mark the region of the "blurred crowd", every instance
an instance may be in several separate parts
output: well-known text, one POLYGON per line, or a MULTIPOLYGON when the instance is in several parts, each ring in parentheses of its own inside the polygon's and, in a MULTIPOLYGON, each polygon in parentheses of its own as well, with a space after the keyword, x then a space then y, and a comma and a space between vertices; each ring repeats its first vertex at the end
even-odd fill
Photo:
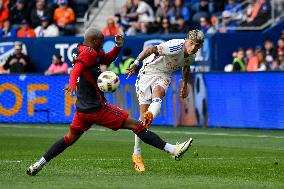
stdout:
MULTIPOLYGON (((266 22, 271 17, 271 10, 270 1, 266 0, 249 0, 248 3, 241 4, 244 0, 127 0, 126 3, 115 16, 115 19, 110 17, 103 31, 109 31, 104 34, 113 35, 122 32, 128 35, 159 33, 165 34, 174 33, 185 33, 190 29, 194 29, 198 28, 202 30, 206 33, 221 32, 232 32, 232 30, 221 28, 216 31, 217 17, 221 18, 219 24, 222 26, 258 26, 266 22)), ((281 7, 284 3, 280 1, 281 7)))
MULTIPOLYGON (((270 1, 266 0, 249 0, 245 4, 243 0, 127 0, 115 15, 107 20, 105 28, 103 28, 103 33, 107 36, 122 33, 129 35, 160 33, 164 34, 175 33, 185 33, 190 29, 202 29, 205 33, 222 32, 234 32, 234 30, 224 29, 224 26, 258 26, 266 22, 271 17, 271 8, 270 1), (216 31, 216 24, 222 27, 216 31)), ((94 0, 0 0, 0 37, 52 37, 64 35, 76 35, 76 17, 83 17, 89 5, 94 0)), ((278 9, 282 11, 284 6, 283 1, 279 0, 275 1, 278 9)))
POLYGON ((0 0, 0 38, 9 37, 27 38, 38 37, 54 37, 64 35, 75 35, 76 31, 75 23, 77 15, 84 14, 84 12, 88 7, 89 0, 74 0, 70 1, 66 0, 0 0))
POLYGON ((240 48, 232 53, 232 57, 233 55, 233 59, 232 64, 228 64, 225 68, 225 71, 247 71, 251 72, 258 71, 284 71, 284 30, 276 43, 278 44, 274 44, 272 40, 268 39, 266 39, 263 43, 263 45, 260 45, 254 48, 246 48, 248 49, 240 48))

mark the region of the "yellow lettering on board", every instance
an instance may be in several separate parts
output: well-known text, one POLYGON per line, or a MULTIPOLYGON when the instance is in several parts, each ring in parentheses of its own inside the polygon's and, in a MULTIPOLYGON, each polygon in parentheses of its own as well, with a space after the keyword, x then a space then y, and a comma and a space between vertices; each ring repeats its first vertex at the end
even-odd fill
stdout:
POLYGON ((5 83, 1 85, 0 86, 0 97, 5 90, 9 90, 14 93, 16 100, 15 98, 15 103, 13 107, 9 109, 4 108, 1 104, 1 101, 0 104, 0 114, 6 116, 12 116, 16 114, 21 109, 23 101, 23 97, 21 92, 19 88, 14 85, 10 83, 5 83))
MULTIPOLYGON (((35 97, 35 98, 30 100, 28 97, 28 114, 29 116, 33 116, 34 114, 34 108, 35 104, 43 104, 47 103, 47 98, 45 97, 35 97)), ((46 84, 29 84, 28 87, 28 95, 35 91, 45 91, 49 89, 49 86, 46 84)))

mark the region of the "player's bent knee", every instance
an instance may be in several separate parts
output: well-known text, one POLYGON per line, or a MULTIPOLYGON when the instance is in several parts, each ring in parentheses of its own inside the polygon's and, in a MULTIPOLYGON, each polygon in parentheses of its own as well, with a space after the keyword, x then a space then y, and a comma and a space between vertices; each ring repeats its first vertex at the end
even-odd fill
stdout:
POLYGON ((136 135, 140 133, 145 130, 147 129, 143 126, 143 124, 142 123, 138 123, 135 128, 135 129, 132 130, 136 135))
POLYGON ((72 144, 71 141, 70 137, 68 135, 64 135, 64 140, 67 146, 70 146, 72 144))

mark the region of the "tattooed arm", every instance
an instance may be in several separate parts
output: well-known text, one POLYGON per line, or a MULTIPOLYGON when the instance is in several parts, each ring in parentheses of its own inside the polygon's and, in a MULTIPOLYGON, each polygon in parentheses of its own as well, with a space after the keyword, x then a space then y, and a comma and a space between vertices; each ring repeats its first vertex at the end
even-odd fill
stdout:
POLYGON ((138 67, 140 62, 141 62, 146 58, 152 54, 154 53, 155 55, 159 55, 158 48, 155 46, 150 46, 146 48, 138 55, 138 56, 134 62, 135 63, 131 64, 127 70, 128 71, 127 74, 128 74, 127 78, 131 77, 135 72, 136 68, 138 67))
POLYGON ((186 98, 188 96, 189 92, 188 85, 190 77, 190 66, 183 66, 182 71, 182 76, 183 82, 182 80, 182 85, 181 89, 180 94, 181 97, 186 98))
POLYGON ((155 55, 159 55, 158 50, 159 49, 155 46, 150 46, 146 48, 138 55, 138 56, 136 60, 138 61, 138 63, 143 61, 143 60, 149 56, 154 53, 155 55))

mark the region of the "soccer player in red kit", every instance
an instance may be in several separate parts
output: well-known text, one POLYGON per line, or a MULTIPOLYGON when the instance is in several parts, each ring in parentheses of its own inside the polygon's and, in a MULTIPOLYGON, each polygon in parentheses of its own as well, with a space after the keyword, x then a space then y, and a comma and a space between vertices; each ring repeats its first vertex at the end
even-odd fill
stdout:
POLYGON ((100 69, 100 64, 110 65, 116 58, 123 44, 124 36, 120 35, 115 37, 115 47, 110 52, 105 53, 102 49, 104 38, 103 34, 99 30, 92 28, 88 28, 84 36, 84 43, 77 46, 73 53, 74 57, 73 62, 74 66, 70 76, 69 85, 65 88, 65 92, 73 94, 77 93, 76 110, 72 123, 67 134, 52 145, 40 160, 31 165, 27 170, 27 174, 33 176, 39 172, 47 162, 54 158, 79 139, 82 134, 86 131, 94 124, 109 128, 115 131, 119 129, 128 129, 133 131, 144 142, 152 146, 170 153, 175 160, 179 160, 183 154, 187 151, 192 142, 191 138, 183 143, 174 145, 167 143, 154 133, 145 128, 141 122, 135 120, 129 116, 127 112, 113 105, 107 103, 103 93, 98 88, 97 83, 97 79, 101 72, 100 69))

